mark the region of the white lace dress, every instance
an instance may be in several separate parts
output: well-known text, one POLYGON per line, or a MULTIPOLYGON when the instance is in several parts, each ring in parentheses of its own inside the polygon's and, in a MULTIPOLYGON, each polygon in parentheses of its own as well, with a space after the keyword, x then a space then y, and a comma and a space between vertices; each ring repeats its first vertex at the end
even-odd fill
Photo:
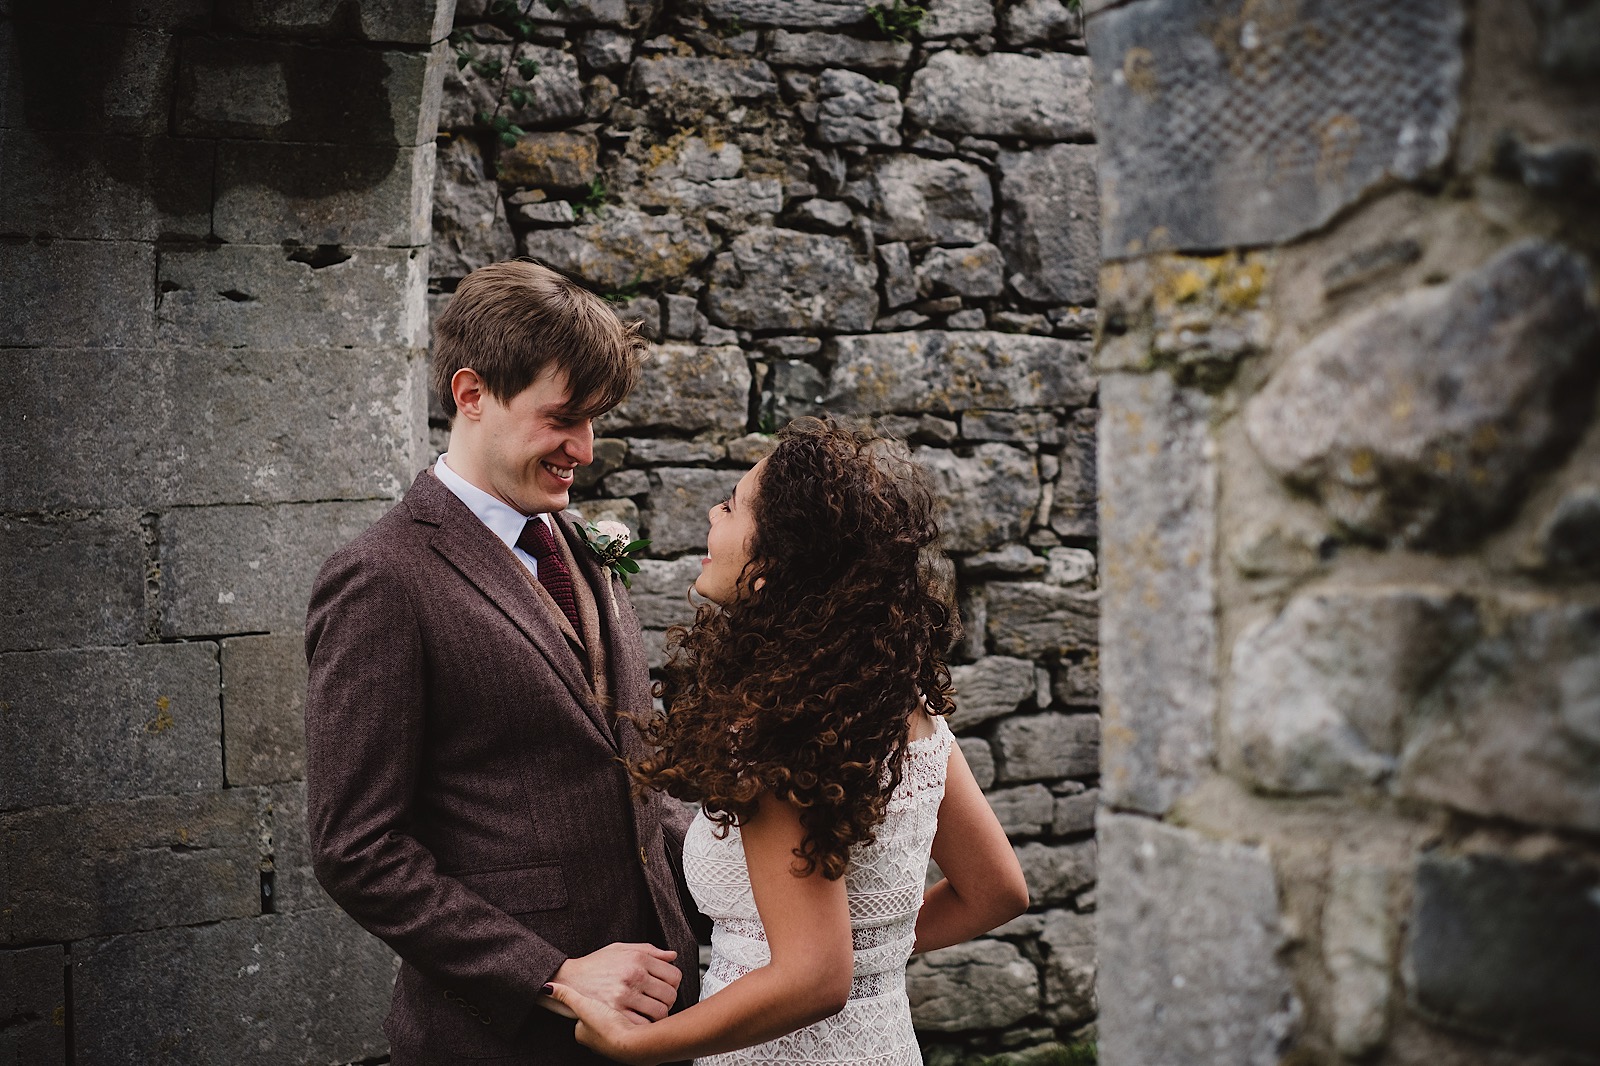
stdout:
MULTIPOLYGON (((699 1066, 756 1066, 760 1064, 852 1064, 856 1066, 920 1066, 922 1061, 912 1026, 904 978, 942 797, 952 737, 943 718, 935 718, 936 732, 907 744, 901 783, 891 797, 874 844, 854 848, 845 875, 854 950, 854 977, 847 1005, 838 1014, 765 1044, 696 1060, 699 1066)), ((702 1000, 770 960, 770 953, 754 900, 739 830, 734 826, 719 840, 716 825, 702 813, 692 823, 684 843, 684 874, 698 906, 714 922, 711 962, 702 987, 702 1000)))

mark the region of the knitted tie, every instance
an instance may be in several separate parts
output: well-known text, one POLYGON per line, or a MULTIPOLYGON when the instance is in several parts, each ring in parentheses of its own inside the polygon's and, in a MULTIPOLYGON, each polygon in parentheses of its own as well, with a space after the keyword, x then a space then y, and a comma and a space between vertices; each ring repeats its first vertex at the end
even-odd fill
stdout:
POLYGON ((557 548, 551 528, 538 516, 527 521, 515 545, 537 560, 537 578, 571 623, 574 632, 580 632, 577 606, 572 577, 557 548))

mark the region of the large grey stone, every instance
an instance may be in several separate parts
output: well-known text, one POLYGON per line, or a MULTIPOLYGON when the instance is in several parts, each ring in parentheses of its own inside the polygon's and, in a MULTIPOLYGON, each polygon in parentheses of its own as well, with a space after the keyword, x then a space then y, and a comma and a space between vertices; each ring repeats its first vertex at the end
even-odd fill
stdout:
POLYGON ((585 188, 597 177, 599 170, 599 140, 593 133, 562 131, 524 133, 514 144, 499 150, 496 161, 496 177, 502 185, 564 190, 585 188))
POLYGON ((1252 781, 1270 790, 1294 793, 1329 792, 1386 781, 1395 768, 1405 719, 1432 680, 1477 628, 1476 611, 1465 597, 1419 591, 1359 590, 1310 593, 1292 599, 1280 615, 1253 624, 1236 639, 1232 655, 1231 699, 1225 718, 1226 743, 1252 781))
POLYGON ((1211 757, 1216 665, 1214 549, 1216 517, 1216 462, 1208 431, 1210 401, 1197 391, 1178 388, 1165 373, 1140 376, 1111 375, 1102 380, 1099 449, 1102 590, 1101 665, 1104 724, 1104 790, 1111 805, 1162 814, 1195 783, 1211 757))
POLYGON ((986 241, 969 247, 932 249, 922 259, 915 271, 919 297, 935 298, 953 294, 973 298, 997 297, 1003 290, 1005 263, 999 248, 986 241))
POLYGON ((429 243, 429 199, 434 190, 434 147, 430 144, 412 148, 385 146, 321 145, 223 141, 217 147, 215 204, 211 229, 215 236, 230 243, 263 244, 287 240, 309 245, 397 246, 429 243))
POLYGON ((1096 594, 1040 582, 1000 582, 987 587, 987 631, 996 653, 1022 657, 1055 658, 1096 648, 1100 638, 1099 598, 1096 594))
POLYGON ((1580 256, 1543 240, 1521 241, 1447 285, 1413 290, 1336 325, 1293 353, 1246 407, 1246 431, 1263 458, 1282 478, 1315 491, 1332 517, 1359 533, 1418 545, 1462 547, 1508 515, 1529 486, 1530 476, 1576 436, 1600 368, 1600 315, 1591 295, 1592 275, 1580 256))
POLYGON ((1397 923, 1390 910, 1395 878, 1389 870, 1377 865, 1353 864, 1340 866, 1332 874, 1322 916, 1324 960, 1332 980, 1331 997, 1334 1043, 1342 1055, 1361 1057, 1379 1048, 1387 1037, 1397 923))
POLYGON ((201 1066, 224 1061, 239 1066, 277 1066, 284 1062, 345 1062, 376 1057, 388 1049, 380 1026, 388 1009, 396 962, 390 951, 341 912, 331 908, 114 937, 75 944, 71 964, 76 1053, 80 1062, 124 1062, 129 1048, 162 1048, 167 1063, 201 1066))
POLYGON ((1098 823, 1104 861, 1098 913, 1099 1054, 1106 1066, 1146 1066, 1153 1063, 1213 1064, 1217 1066, 1275 1066, 1292 1043, 1300 1011, 1291 979, 1278 954, 1283 940, 1273 868, 1264 850, 1218 841, 1137 816, 1104 812, 1098 823))
POLYGON ((876 251, 880 265, 885 307, 890 311, 915 301, 918 297, 915 275, 912 269, 909 248, 902 242, 877 244, 876 251))
POLYGON ((480 267, 512 257, 516 245, 498 185, 486 175, 480 149, 474 140, 463 135, 444 139, 439 151, 432 203, 432 238, 429 248, 428 275, 437 278, 461 278, 480 267))
POLYGON ((736 346, 699 346, 688 344, 663 344, 655 347, 651 356, 645 361, 639 383, 628 399, 607 414, 603 422, 608 433, 657 427, 685 433, 709 432, 720 439, 744 434, 750 401, 751 375, 743 350, 736 346))
POLYGON ((1074 894, 1095 884, 1097 879, 1096 842, 1090 840, 1067 844, 1027 843, 1013 847, 1028 887, 1031 907, 1065 902, 1074 894))
POLYGON ((919 447, 913 452, 915 460, 928 474, 932 488, 942 505, 941 526, 944 547, 952 551, 980 551, 1017 539, 1028 529, 1038 500, 1039 482, 1035 458, 1023 451, 1005 444, 992 443, 975 446, 968 457, 946 449, 919 447))
POLYGON ((1062 53, 1048 53, 1038 56, 996 52, 985 55, 973 55, 951 50, 934 53, 912 78, 906 102, 907 115, 924 127, 943 132, 991 137, 1016 137, 1051 140, 1088 137, 1094 132, 1090 95, 1090 65, 1086 57, 1062 53))
POLYGON ((998 758, 998 780, 1006 782, 1092 776, 1099 773, 1100 721, 1098 716, 1091 714, 1068 715, 1047 713, 1010 718, 1000 723, 994 733, 993 742, 998 758))
POLYGON ((933 241, 955 244, 980 242, 989 239, 994 202, 992 183, 980 167, 956 159, 931 159, 913 155, 893 154, 876 159, 861 180, 858 196, 870 205, 878 241, 933 241))
POLYGON ((0 658, 0 810, 59 804, 89 804, 150 794, 191 792, 222 788, 219 687, 216 645, 209 643, 178 644, 8 653, 0 658))
POLYGON ((1398 788, 1402 795, 1440 802, 1475 814, 1591 832, 1600 831, 1600 608, 1575 604, 1532 608, 1504 602, 1486 616, 1485 634, 1455 661, 1417 706, 1402 749, 1398 788))
POLYGON ((696 555, 674 560, 640 559, 640 573, 635 576, 629 593, 633 606, 643 628, 663 630, 673 625, 693 623, 695 609, 690 600, 689 591, 701 572, 700 555, 696 555))
POLYGON ((1461 107, 1463 12, 1458 0, 1423 0, 1398 6, 1386 0, 1315 0, 1265 14, 1222 0, 1149 0, 1104 11, 1088 19, 1088 52, 1093 57, 1104 216, 1103 249, 1110 258, 1169 248, 1201 250, 1279 242, 1318 228, 1382 180, 1414 180, 1445 161, 1461 107))
POLYGON ((230 787, 267 784, 305 777, 304 709, 307 671, 303 637, 298 633, 274 635, 231 637, 220 642, 225 778, 230 787))
POLYGON ((808 32, 795 33, 778 28, 773 34, 764 58, 774 66, 826 67, 833 66, 878 73, 903 69, 910 61, 913 48, 909 42, 866 40, 838 33, 808 32))
POLYGON ((695 218, 672 215, 650 215, 625 207, 605 206, 583 224, 569 229, 532 230, 523 236, 523 253, 541 260, 558 269, 581 276, 599 288, 614 291, 636 284, 672 280, 686 275, 715 249, 716 243, 702 222, 695 218))
POLYGON ((709 525, 708 509, 727 498, 744 471, 697 468, 661 467, 650 472, 651 489, 648 504, 643 514, 645 533, 651 540, 650 554, 660 556, 673 556, 689 551, 704 552, 709 525))
POLYGON ((877 265, 858 256, 852 244, 844 238, 762 226, 739 235, 713 263, 706 298, 706 314, 717 324, 736 328, 833 331, 869 329, 877 311, 877 265))
POLYGON ((822 414, 827 385, 823 373, 810 363, 799 360, 781 359, 773 362, 760 400, 759 424, 774 428, 780 428, 797 417, 822 414))
POLYGON ((986 798, 1002 828, 1010 837, 1039 835, 1049 829, 1053 816, 1054 798, 1045 786, 1037 783, 988 792, 986 798))
POLYGON ((1021 0, 1006 7, 1000 14, 999 37, 1002 42, 1011 46, 1019 46, 1054 43, 1072 38, 1080 32, 1082 16, 1063 0, 1021 0))
POLYGON ((65 985, 66 960, 63 948, 57 944, 0 952, 0 1016, 7 1020, 0 1032, 0 1062, 22 1066, 66 1066, 66 1025, 67 997, 65 985))
POLYGON ((153 335, 155 252, 153 244, 112 241, 32 241, 0 243, 0 284, 7 296, 0 304, 0 346, 137 348, 149 346, 153 335))
POLYGON ((708 115, 724 115, 739 103, 764 103, 778 100, 778 82, 767 64, 756 59, 697 56, 661 55, 640 58, 631 66, 627 83, 627 94, 645 107, 658 112, 671 121, 693 121, 708 115))
POLYGON ((391 504, 388 500, 249 506, 181 507, 160 516, 161 632, 166 637, 269 632, 298 632, 303 628, 307 601, 316 572, 326 558, 382 515, 391 504))
POLYGON ((708 0, 706 6, 708 13, 721 20, 737 19, 745 25, 820 28, 845 26, 863 22, 871 5, 869 0, 708 0))
MULTIPOLYGON (((147 554, 138 515, 128 512, 83 516, 0 516, 0 523, 0 621, 0 651, 27 650, 65 646, 130 644, 146 635, 145 592, 147 554)), ((12 456, 2 453, 9 474, 12 456)))
POLYGON ((1031 698, 1035 691, 1035 666, 1030 660, 989 655, 972 664, 951 666, 951 680, 956 693, 956 708, 947 721, 953 731, 964 732, 994 718, 1011 714, 1023 700, 1031 698))
MULTIPOLYGON (((177 36, 153 28, 74 23, 69 33, 43 20, 9 20, 0 26, 0 53, 6 60, 0 67, 0 125, 35 129, 153 135, 167 134, 172 105, 173 72, 179 50, 177 36)), ((80 10, 59 12, 72 20, 106 21, 105 4, 88 14, 77 5, 49 5, 80 10)))
POLYGON ((735 232, 757 225, 770 225, 784 206, 783 182, 773 176, 743 176, 743 156, 735 143, 725 140, 713 151, 703 138, 690 137, 678 142, 675 151, 665 151, 672 143, 652 151, 643 168, 627 159, 617 169, 617 185, 626 186, 629 199, 638 206, 701 216, 721 230, 735 232))
POLYGON ((1227 384, 1245 359, 1268 350, 1276 323, 1269 309, 1276 256, 1270 252, 1248 251, 1217 255, 1153 255, 1127 263, 1108 263, 1099 278, 1098 311, 1107 327, 1095 360, 1101 370, 1143 371, 1156 368, 1168 368, 1183 384, 1196 384, 1216 392, 1227 384))
POLYGON ((1037 1011, 1039 1002, 1038 973, 1013 944, 984 938, 915 956, 908 967, 906 977, 913 1022, 920 1031, 953 1032, 974 1029, 1004 1028, 1037 1011))
POLYGON ((0 816, 0 899, 0 940, 9 943, 49 940, 63 941, 260 914, 259 795, 253 790, 235 790, 153 797, 106 804, 41 807, 0 816))
POLYGON ((1432 853, 1422 856, 1417 871, 1405 972, 1411 998, 1423 1012, 1449 1025, 1494 1038, 1591 1054, 1600 1043, 1600 1016, 1592 1008, 1600 998, 1600 971, 1593 963, 1600 954, 1600 875, 1592 868, 1554 858, 1532 863, 1493 855, 1456 856, 1432 853))
POLYGON ((994 784, 995 770, 992 750, 987 741, 977 737, 959 737, 957 743, 980 788, 988 788, 994 784))
POLYGON ((305 783, 297 781, 280 784, 264 790, 263 824, 269 831, 263 839, 263 846, 270 859, 270 878, 265 899, 274 913, 291 913, 336 906, 315 877, 307 818, 305 783))
POLYGON ((1099 212, 1095 170, 1097 149, 1090 145, 1060 144, 1025 152, 1002 152, 997 160, 1001 173, 999 243, 1005 254, 1010 284, 1022 298, 1039 303, 1082 303, 1094 301, 1097 289, 1099 212))
POLYGON ((337 0, 311 0, 287 4, 266 0, 219 0, 215 15, 222 25, 265 36, 362 40, 366 41, 428 45, 449 34, 454 3, 434 0, 418 3, 393 1, 361 4, 354 14, 337 0))
POLYGON ((1059 457, 1060 469, 1054 485, 1050 522, 1051 529, 1062 536, 1091 538, 1098 536, 1098 469, 1096 444, 1099 410, 1087 409, 1073 412, 1071 419, 1063 428, 1059 457))
POLYGON ((1086 342, 981 331, 916 331, 896 334, 849 335, 833 338, 826 348, 834 369, 830 378, 829 407, 851 413, 928 412, 947 414, 973 409, 1007 409, 1082 405, 1094 394, 1095 380, 1089 368, 1090 347, 1086 342))
POLYGON ((1562 498, 1540 528, 1537 535, 1540 561, 1552 570, 1582 576, 1600 576, 1600 485, 1579 485, 1562 498))
POLYGON ((1098 789, 1090 789, 1083 792, 1056 797, 1051 832, 1059 836, 1093 831, 1100 795, 1098 789))
POLYGON ((994 5, 990 0, 927 0, 925 6, 927 14, 917 26, 916 33, 920 38, 933 39, 956 36, 980 36, 993 33, 996 23, 994 5))
POLYGON ((1095 916, 1064 910, 1053 910, 1047 913, 1039 941, 1047 950, 1044 967, 1044 995, 1048 1013, 1054 1025, 1080 1024, 1093 1018, 1096 1012, 1095 987, 1096 965, 1095 916))
POLYGON ((445 75, 438 129, 465 132, 474 128, 480 114, 506 118, 513 124, 526 128, 570 122, 583 114, 582 86, 576 58, 568 52, 536 45, 487 44, 478 47, 476 53, 480 61, 500 64, 500 73, 486 79, 473 64, 458 68, 453 58, 445 75), (538 64, 538 71, 532 80, 524 80, 515 64, 528 60, 538 64), (521 107, 510 103, 509 88, 521 88, 527 95, 521 107), (502 100, 502 83, 507 93, 502 100))
POLYGON ((903 111, 898 92, 893 85, 877 82, 857 72, 837 68, 824 71, 818 80, 817 88, 819 103, 817 138, 823 144, 898 146, 901 142, 899 127, 903 111))

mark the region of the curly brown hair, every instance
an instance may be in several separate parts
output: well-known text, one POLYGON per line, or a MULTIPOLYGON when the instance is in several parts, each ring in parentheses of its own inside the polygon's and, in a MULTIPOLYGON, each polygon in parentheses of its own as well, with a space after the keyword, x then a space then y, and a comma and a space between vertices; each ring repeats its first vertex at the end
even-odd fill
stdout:
POLYGON ((754 531, 737 601, 721 606, 701 605, 692 627, 669 630, 670 660, 656 689, 667 710, 640 723, 656 752, 630 768, 638 785, 697 802, 722 828, 748 820, 765 790, 799 807, 806 836, 797 850, 801 873, 842 877, 853 845, 871 843, 901 771, 911 712, 923 700, 930 714, 953 710, 950 674, 943 657, 958 624, 940 570, 935 502, 919 470, 890 441, 822 419, 801 419, 785 428, 765 464, 753 503, 754 531))

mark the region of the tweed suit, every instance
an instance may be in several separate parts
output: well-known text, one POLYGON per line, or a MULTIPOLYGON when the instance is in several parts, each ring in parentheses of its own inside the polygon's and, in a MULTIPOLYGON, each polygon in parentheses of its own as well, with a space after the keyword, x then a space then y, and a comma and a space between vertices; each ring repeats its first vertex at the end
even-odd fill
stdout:
POLYGON ((679 864, 686 817, 676 804, 657 796, 632 800, 622 760, 643 750, 636 728, 601 707, 605 694, 621 714, 649 711, 649 684, 637 619, 619 581, 586 549, 568 516, 552 516, 592 613, 586 625, 604 668, 594 677, 583 645, 506 546, 427 469, 399 505, 325 563, 312 594, 306 633, 310 678, 306 708, 308 807, 315 871, 333 900, 402 957, 386 1028, 396 1066, 485 1060, 508 1065, 604 1062, 572 1040, 572 1023, 536 1006, 540 990, 564 961, 616 942, 650 942, 678 951, 678 1008, 698 999, 697 945, 684 914, 679 864))

